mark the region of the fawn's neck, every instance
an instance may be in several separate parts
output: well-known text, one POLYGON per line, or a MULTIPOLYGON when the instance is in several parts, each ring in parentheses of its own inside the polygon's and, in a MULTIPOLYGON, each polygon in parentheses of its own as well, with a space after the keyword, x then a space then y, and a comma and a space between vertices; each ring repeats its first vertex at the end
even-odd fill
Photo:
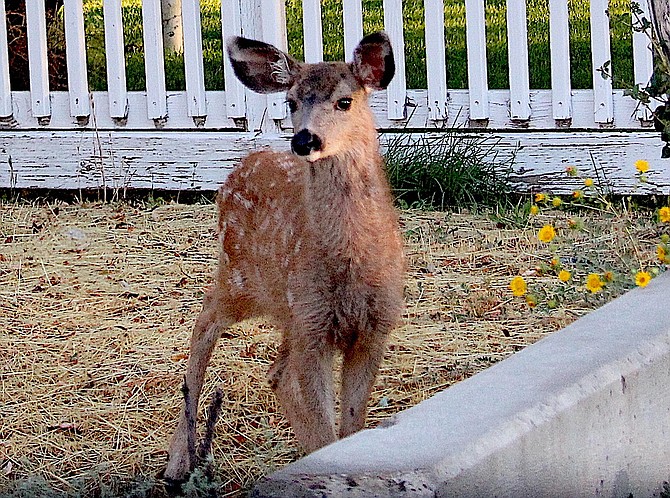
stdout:
POLYGON ((379 231, 379 225, 388 223, 387 217, 392 209, 388 185, 382 167, 382 162, 375 135, 374 143, 316 161, 309 165, 308 185, 306 190, 308 213, 311 225, 320 238, 323 248, 330 253, 348 257, 347 254, 360 251, 360 239, 374 237, 374 233, 379 231))

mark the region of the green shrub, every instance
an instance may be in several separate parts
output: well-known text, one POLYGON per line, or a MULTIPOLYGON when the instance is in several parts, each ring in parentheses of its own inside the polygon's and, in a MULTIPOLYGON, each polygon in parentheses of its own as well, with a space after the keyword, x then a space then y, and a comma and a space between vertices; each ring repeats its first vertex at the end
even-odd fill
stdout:
POLYGON ((405 133, 394 135, 388 142, 385 158, 386 168, 393 191, 398 203, 402 206, 437 208, 441 209, 447 206, 465 207, 479 204, 494 205, 502 201, 511 191, 509 177, 512 172, 513 155, 506 159, 499 159, 496 151, 499 141, 485 136, 467 135, 457 131, 446 131, 439 134, 428 136, 415 136, 405 133))

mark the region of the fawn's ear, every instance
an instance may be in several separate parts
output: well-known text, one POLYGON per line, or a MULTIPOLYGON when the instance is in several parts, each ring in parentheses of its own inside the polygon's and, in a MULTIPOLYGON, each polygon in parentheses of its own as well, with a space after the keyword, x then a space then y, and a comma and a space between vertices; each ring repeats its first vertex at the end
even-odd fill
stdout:
POLYGON ((392 79, 395 73, 395 65, 392 48, 388 37, 385 33, 380 31, 364 37, 354 51, 354 57, 352 65, 352 70, 356 78, 368 91, 385 89, 392 79))
POLYGON ((261 93, 273 93, 288 90, 292 85, 300 67, 300 63, 287 54, 278 49, 271 44, 236 36, 229 39, 227 43, 228 54, 233 68, 236 75, 243 84, 252 90, 261 93))

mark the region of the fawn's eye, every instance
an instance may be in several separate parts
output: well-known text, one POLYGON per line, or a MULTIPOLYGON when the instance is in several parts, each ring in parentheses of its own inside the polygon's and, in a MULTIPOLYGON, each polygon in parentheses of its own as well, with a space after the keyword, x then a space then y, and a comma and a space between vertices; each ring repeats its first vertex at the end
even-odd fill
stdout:
POLYGON ((287 102, 289 110, 292 113, 296 112, 298 106, 296 101, 292 99, 288 99, 287 102))
POLYGON ((342 98, 338 100, 337 101, 335 107, 339 110, 345 111, 349 110, 350 106, 351 106, 352 100, 351 98, 342 98))

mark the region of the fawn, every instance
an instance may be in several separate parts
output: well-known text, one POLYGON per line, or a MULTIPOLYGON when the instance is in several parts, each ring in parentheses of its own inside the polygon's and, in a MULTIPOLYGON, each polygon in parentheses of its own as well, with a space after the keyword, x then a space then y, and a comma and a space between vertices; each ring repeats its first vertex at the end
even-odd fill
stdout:
POLYGON ((186 477, 194 465, 195 416, 205 372, 217 339, 224 328, 253 316, 268 316, 283 335, 276 360, 269 370, 269 380, 302 448, 308 453, 336 440, 333 362, 335 353, 342 352, 339 438, 364 428, 367 404, 386 346, 387 334, 399 322, 403 306, 404 260, 397 216, 382 165, 376 128, 367 98, 371 91, 386 88, 396 71, 388 36, 382 32, 367 35, 356 48, 353 62, 303 64, 270 44, 235 36, 228 43, 228 53, 236 75, 246 87, 260 93, 285 92, 295 132, 291 142, 292 153, 265 151, 249 154, 231 173, 218 193, 220 256, 214 285, 207 293, 193 332, 184 389, 184 406, 170 448, 165 478, 178 481, 186 477))

